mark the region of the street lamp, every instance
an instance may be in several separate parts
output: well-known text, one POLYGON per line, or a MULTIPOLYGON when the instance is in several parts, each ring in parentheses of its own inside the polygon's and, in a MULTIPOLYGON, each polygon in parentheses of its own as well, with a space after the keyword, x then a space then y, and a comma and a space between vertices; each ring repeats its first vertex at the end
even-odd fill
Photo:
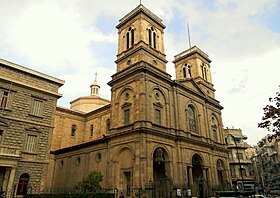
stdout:
MULTIPOLYGON (((232 134, 227 134, 229 135, 233 138, 235 145, 237 158, 238 158, 239 167, 241 178, 242 186, 242 190, 244 190, 244 181, 242 168, 240 160, 240 156, 239 153, 240 155, 238 148, 236 140, 237 138, 232 134)), ((240 136, 244 138, 242 139, 247 139, 247 138, 246 136, 242 136, 242 135, 240 136)))

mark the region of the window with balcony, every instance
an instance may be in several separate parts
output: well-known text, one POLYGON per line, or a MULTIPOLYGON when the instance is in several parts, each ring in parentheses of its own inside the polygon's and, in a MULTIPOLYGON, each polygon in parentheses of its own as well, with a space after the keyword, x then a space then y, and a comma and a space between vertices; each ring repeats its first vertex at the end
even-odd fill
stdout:
POLYGON ((233 166, 231 166, 230 169, 231 176, 234 177, 236 176, 235 170, 233 166))
POLYGON ((243 177, 246 176, 246 172, 245 168, 241 168, 240 171, 240 177, 242 174, 243 177))
POLYGON ((241 153, 236 153, 236 155, 237 159, 242 160, 243 160, 243 154, 241 153))

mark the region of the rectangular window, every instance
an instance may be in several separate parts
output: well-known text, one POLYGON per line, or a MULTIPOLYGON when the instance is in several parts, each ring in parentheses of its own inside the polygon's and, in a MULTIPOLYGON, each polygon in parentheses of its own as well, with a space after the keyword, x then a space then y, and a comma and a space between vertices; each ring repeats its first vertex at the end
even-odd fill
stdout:
POLYGON ((25 144, 25 148, 24 150, 28 152, 35 152, 36 150, 37 135, 28 134, 27 137, 25 144))
POLYGON ((41 116, 42 114, 43 102, 41 100, 35 99, 33 101, 32 111, 31 109, 31 114, 37 116, 41 116))
POLYGON ((125 109, 124 112, 124 125, 128 125, 130 122, 130 109, 125 109))
POLYGON ((4 132, 5 131, 0 129, 0 145, 2 143, 4 132))
POLYGON ((2 106, 0 106, 2 109, 6 109, 9 108, 9 101, 10 103, 9 98, 9 92, 7 91, 2 91, 4 92, 0 93, 1 97, 1 104, 0 105, 2 106))
POLYGON ((230 170, 231 176, 234 177, 236 176, 234 167, 232 166, 231 165, 230 170))
POLYGON ((243 160, 243 154, 241 153, 236 153, 236 155, 237 159, 242 160, 243 160))
POLYGON ((161 113, 159 109, 155 109, 155 123, 157 124, 161 124, 161 113))
POLYGON ((240 171, 240 177, 242 174, 243 177, 246 176, 246 171, 243 167, 240 171))

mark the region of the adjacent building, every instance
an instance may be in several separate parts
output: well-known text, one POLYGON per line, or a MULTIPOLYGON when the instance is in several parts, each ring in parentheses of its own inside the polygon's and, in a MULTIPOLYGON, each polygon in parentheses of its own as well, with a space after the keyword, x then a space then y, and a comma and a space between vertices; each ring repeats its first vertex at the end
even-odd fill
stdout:
POLYGON ((256 154, 252 155, 251 159, 254 165, 253 170, 255 174, 257 183, 257 187, 256 189, 260 192, 275 195, 280 195, 280 149, 279 136, 277 136, 267 135, 267 136, 263 138, 259 141, 258 145, 254 147, 255 153, 256 154))
POLYGON ((55 113, 54 133, 51 148, 51 161, 49 165, 48 188, 53 191, 72 188, 79 181, 93 170, 99 170, 104 177, 103 186, 116 192, 122 191, 128 198, 140 192, 149 196, 151 192, 158 197, 168 197, 181 194, 186 195, 188 188, 193 196, 204 197, 213 194, 213 190, 227 189, 231 187, 231 178, 229 168, 227 147, 226 147, 221 113, 222 107, 215 97, 215 90, 212 81, 210 60, 207 54, 195 46, 182 52, 175 56, 173 61, 176 73, 174 81, 166 71, 166 59, 164 41, 164 32, 165 26, 160 18, 141 4, 120 20, 117 26, 118 32, 118 51, 116 63, 116 72, 109 83, 111 90, 111 102, 98 97, 99 89, 97 82, 91 87, 91 91, 94 95, 79 98, 71 103, 71 108, 57 107, 55 113), (91 105, 98 102, 101 106, 91 105))
POLYGON ((13 197, 16 195, 22 195, 28 191, 39 193, 45 187, 48 169, 50 144, 52 136, 52 131, 54 127, 54 118, 57 99, 62 96, 58 92, 59 87, 63 85, 64 81, 58 79, 10 62, 0 59, 0 137, 0 185, 1 191, 4 191, 5 197, 13 197))
POLYGON ((232 185, 234 189, 247 191, 256 189, 255 188, 255 179, 254 175, 251 170, 252 164, 251 160, 250 159, 247 155, 246 151, 249 147, 249 146, 244 140, 248 139, 247 138, 247 137, 243 135, 241 129, 232 129, 226 128, 225 130, 224 128, 226 142, 229 155, 229 162, 230 170, 232 181, 232 185))

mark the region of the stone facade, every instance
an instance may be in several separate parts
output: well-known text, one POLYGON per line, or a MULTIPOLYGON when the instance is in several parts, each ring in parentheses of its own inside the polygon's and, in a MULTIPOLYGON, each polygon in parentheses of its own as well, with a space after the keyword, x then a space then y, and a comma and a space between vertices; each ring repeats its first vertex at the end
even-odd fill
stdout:
POLYGON ((82 112, 72 109, 56 108, 54 136, 52 143, 52 161, 49 169, 54 171, 49 174, 50 188, 54 191, 72 187, 92 170, 100 171, 104 178, 102 185, 106 188, 123 192, 129 197, 138 192, 152 186, 158 196, 169 197, 174 189, 180 189, 186 195, 186 188, 191 189, 192 196, 209 196, 213 190, 221 190, 230 187, 231 180, 228 162, 228 155, 225 143, 223 126, 221 114, 222 107, 215 98, 210 68, 211 59, 197 47, 193 47, 175 56, 176 79, 172 80, 170 75, 166 71, 166 62, 164 51, 164 25, 158 17, 142 5, 140 5, 122 18, 117 26, 119 34, 119 41, 116 68, 117 72, 112 76, 112 80, 108 83, 111 87, 111 103, 107 105, 89 112, 82 112))
POLYGON ((0 182, 1 188, 4 192, 6 197, 21 195, 32 188, 32 192, 37 192, 43 191, 47 176, 48 160, 49 156, 50 142, 54 125, 54 116, 57 99, 62 96, 58 93, 59 87, 63 85, 63 81, 7 61, 0 59, 0 100, 1 104, 0 111, 0 133, 1 137, 0 148, 0 170, 1 168, 0 182))

